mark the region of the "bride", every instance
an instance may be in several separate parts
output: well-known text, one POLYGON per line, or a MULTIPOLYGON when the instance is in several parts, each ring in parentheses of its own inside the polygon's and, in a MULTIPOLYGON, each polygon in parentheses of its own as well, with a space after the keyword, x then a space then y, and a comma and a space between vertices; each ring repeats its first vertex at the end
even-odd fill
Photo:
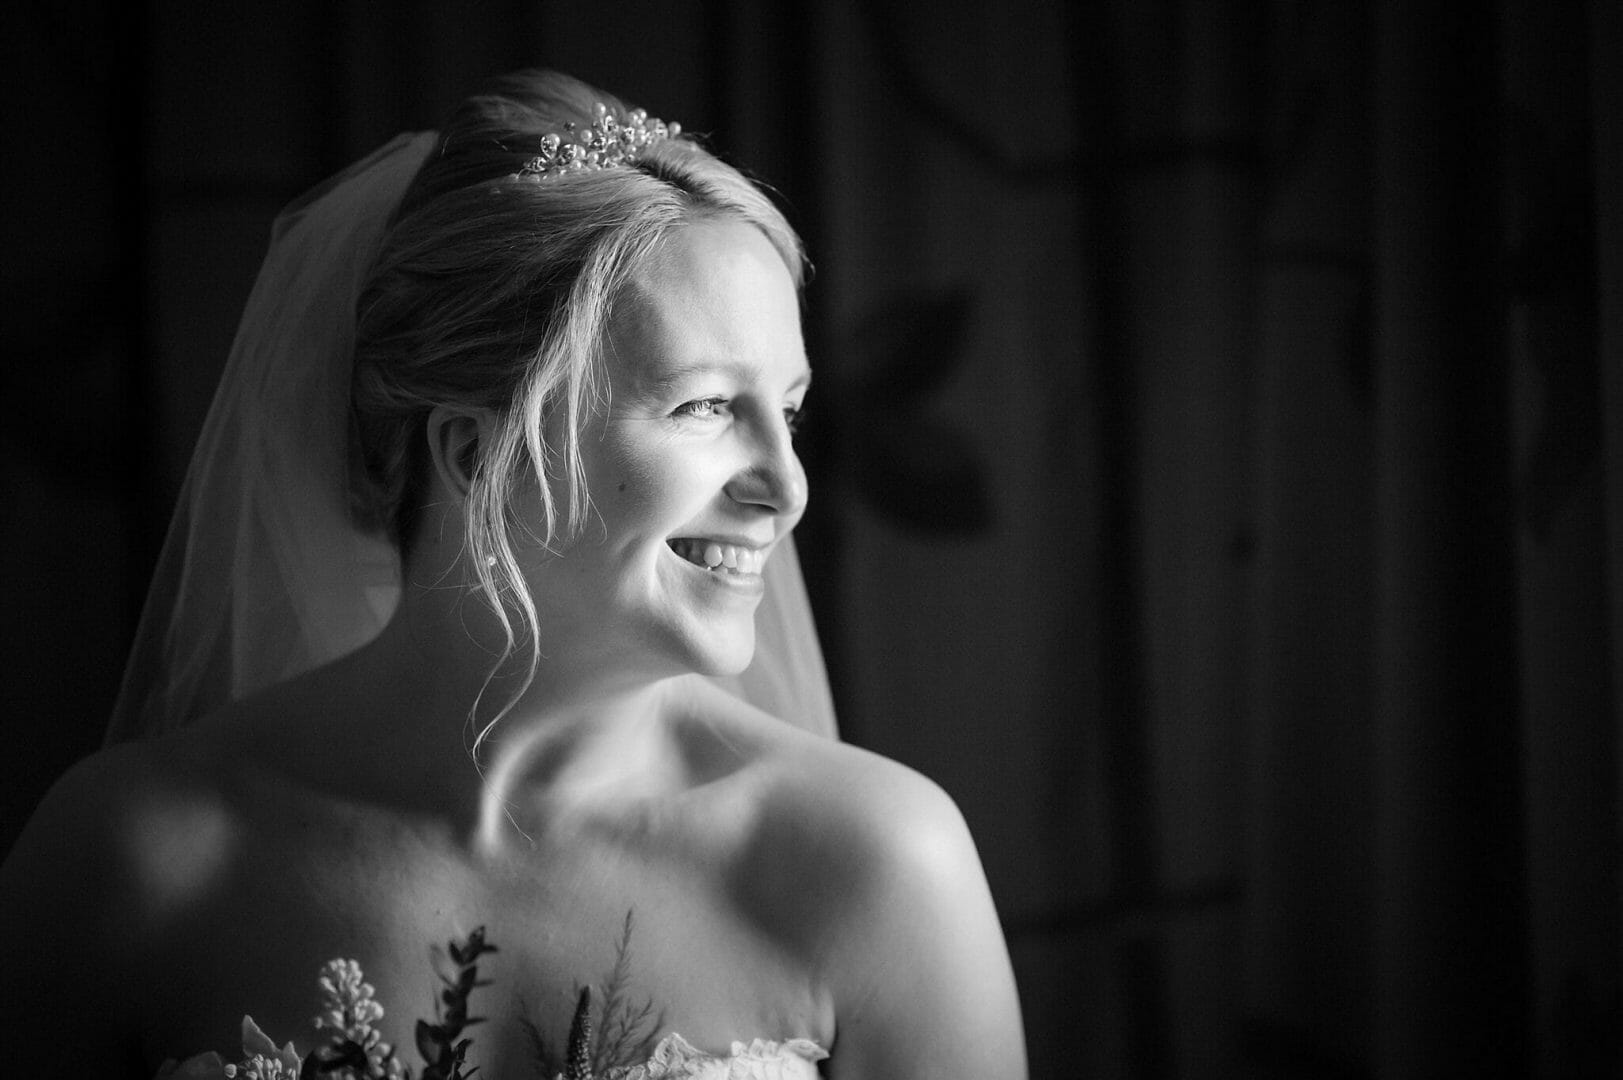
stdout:
POLYGON ((974 846, 944 792, 907 768, 839 742, 789 536, 808 495, 791 439, 811 381, 798 319, 799 240, 760 191, 679 131, 566 76, 531 71, 500 80, 458 109, 443 134, 401 138, 291 207, 279 222, 190 473, 138 636, 107 749, 75 767, 48 795, 0 872, 0 945, 9 1054, 63 1074, 149 1076, 183 1058, 182 1075, 226 1075, 250 1013, 256 1029, 308 1056, 335 1033, 312 1025, 323 961, 353 958, 365 981, 373 1074, 417 1061, 413 1022, 446 1008, 429 946, 485 937, 498 951, 479 956, 467 1061, 485 1076, 1024 1077, 1020 1016, 1007 954, 974 846))

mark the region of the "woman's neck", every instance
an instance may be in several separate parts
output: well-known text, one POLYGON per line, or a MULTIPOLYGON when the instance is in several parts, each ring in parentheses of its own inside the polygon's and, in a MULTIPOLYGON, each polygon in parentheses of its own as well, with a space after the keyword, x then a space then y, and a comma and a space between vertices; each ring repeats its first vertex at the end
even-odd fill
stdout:
POLYGON ((498 665, 504 639, 494 618, 476 597, 418 590, 407 596, 381 636, 346 662, 357 685, 372 687, 375 707, 356 714, 354 755, 388 765, 437 788, 482 845, 532 811, 565 816, 588 805, 645 797, 681 782, 681 755, 673 752, 668 719, 685 681, 654 673, 640 673, 617 658, 572 654, 564 649, 543 649, 531 674, 528 651, 522 645, 498 665))

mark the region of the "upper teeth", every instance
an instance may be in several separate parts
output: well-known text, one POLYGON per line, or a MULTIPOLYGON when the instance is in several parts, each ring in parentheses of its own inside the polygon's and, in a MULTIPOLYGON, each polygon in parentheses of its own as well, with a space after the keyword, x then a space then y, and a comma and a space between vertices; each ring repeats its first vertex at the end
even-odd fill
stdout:
POLYGON ((766 556, 763 550, 710 541, 681 538, 672 540, 668 542, 673 551, 688 561, 712 570, 723 570, 734 573, 747 574, 759 574, 766 556))

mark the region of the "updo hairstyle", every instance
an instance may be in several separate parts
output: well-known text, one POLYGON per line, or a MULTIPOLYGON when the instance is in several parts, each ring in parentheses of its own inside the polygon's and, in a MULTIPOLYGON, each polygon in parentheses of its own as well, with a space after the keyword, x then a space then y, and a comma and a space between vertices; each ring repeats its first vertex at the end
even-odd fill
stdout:
POLYGON ((798 288, 804 275, 801 243, 785 219, 753 183, 686 135, 650 143, 630 165, 529 178, 516 176, 548 132, 566 135, 564 124, 591 125, 599 101, 623 124, 629 109, 616 98, 559 72, 525 71, 494 80, 458 108, 403 199, 359 303, 352 404, 365 474, 360 501, 368 519, 394 536, 410 573, 410 543, 427 491, 426 418, 435 406, 489 411, 496 429, 473 453, 464 545, 481 589, 502 623, 510 654, 516 639, 510 612, 533 631, 536 606, 517 568, 511 538, 522 528, 548 547, 581 533, 590 506, 580 455, 581 432, 604 400, 603 344, 614 304, 634 270, 654 255, 673 230, 697 221, 727 216, 756 225, 777 249, 798 288), (531 477, 541 477, 542 522, 514 520, 514 492, 531 477))

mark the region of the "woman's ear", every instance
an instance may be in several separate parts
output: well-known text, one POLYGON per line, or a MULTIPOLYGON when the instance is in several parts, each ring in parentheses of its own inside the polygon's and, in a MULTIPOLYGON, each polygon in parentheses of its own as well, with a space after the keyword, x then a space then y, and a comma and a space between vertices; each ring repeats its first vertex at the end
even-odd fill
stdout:
POLYGON ((471 486, 481 444, 493 433, 493 419, 487 410, 454 409, 446 406, 435 406, 427 417, 426 432, 429 453, 435 474, 448 493, 459 500, 466 497, 471 486))

